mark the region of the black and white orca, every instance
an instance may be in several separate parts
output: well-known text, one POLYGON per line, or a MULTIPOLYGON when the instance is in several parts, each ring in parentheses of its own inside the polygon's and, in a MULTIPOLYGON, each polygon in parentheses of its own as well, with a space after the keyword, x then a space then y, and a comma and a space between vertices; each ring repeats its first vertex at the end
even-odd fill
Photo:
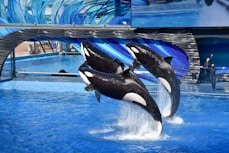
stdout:
POLYGON ((173 117, 177 111, 179 105, 180 99, 180 81, 178 80, 176 75, 173 69, 170 64, 172 58, 170 57, 164 58, 150 48, 144 45, 132 42, 126 44, 128 50, 131 55, 133 56, 134 60, 133 65, 132 63, 133 69, 138 67, 142 65, 152 74, 159 80, 161 84, 165 87, 169 94, 171 99, 171 106, 170 113, 166 116, 163 117, 173 117))
POLYGON ((106 54, 102 51, 97 48, 87 40, 83 40, 81 43, 81 49, 83 53, 84 58, 88 65, 95 70, 107 73, 111 73, 118 74, 124 73, 140 84, 140 85, 146 89, 145 85, 144 84, 129 68, 125 68, 125 65, 119 59, 115 59, 110 56, 106 54))
POLYGON ((85 61, 87 61, 87 64, 95 70, 102 71, 100 72, 113 73, 118 74, 123 72, 124 68, 124 64, 120 61, 117 59, 115 59, 106 54, 102 51, 97 48, 88 41, 86 40, 82 40, 81 45, 81 50, 82 50, 85 61))
POLYGON ((162 121, 161 114, 157 105, 153 99, 145 89, 135 81, 127 76, 120 74, 105 73, 91 69, 86 63, 83 63, 79 68, 79 73, 82 79, 87 85, 85 89, 89 91, 95 90, 96 96, 98 101, 100 101, 100 94, 102 94, 109 97, 114 99, 127 101, 136 104, 146 110, 153 118, 156 124, 156 131, 160 134, 162 130, 162 121))

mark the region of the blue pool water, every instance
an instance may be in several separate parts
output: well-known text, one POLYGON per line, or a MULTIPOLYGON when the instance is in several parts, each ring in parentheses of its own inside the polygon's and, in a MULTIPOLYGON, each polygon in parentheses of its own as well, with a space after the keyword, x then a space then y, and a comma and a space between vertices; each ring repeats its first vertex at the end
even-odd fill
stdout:
MULTIPOLYGON (((129 152, 212 152, 228 152, 229 132, 229 94, 223 90, 216 93, 192 92, 191 90, 197 91, 199 85, 190 85, 182 84, 181 102, 177 113, 176 120, 171 122, 163 122, 163 134, 159 137, 155 136, 150 127, 150 118, 147 113, 138 107, 125 102, 114 100, 104 96, 100 97, 102 102, 98 103, 93 92, 86 92, 84 89, 85 85, 80 80, 75 82, 68 82, 54 81, 50 82, 44 81, 27 81, 20 79, 0 83, 0 93, 1 97, 0 102, 0 152, 15 152, 19 153, 44 152, 129 152)), ((157 84, 148 84, 148 87, 153 97, 157 97, 157 84)), ((205 90, 208 85, 201 86, 201 91, 205 90)), ((53 68, 59 63, 52 62, 53 68)))
POLYGON ((64 56, 54 55, 50 54, 53 56, 47 56, 39 57, 39 61, 35 55, 33 58, 26 58, 18 60, 17 61, 16 63, 17 71, 27 71, 32 72, 36 71, 41 72, 59 72, 59 70, 63 69, 67 72, 72 73, 76 73, 78 70, 79 65, 83 63, 84 61, 82 56, 64 56))

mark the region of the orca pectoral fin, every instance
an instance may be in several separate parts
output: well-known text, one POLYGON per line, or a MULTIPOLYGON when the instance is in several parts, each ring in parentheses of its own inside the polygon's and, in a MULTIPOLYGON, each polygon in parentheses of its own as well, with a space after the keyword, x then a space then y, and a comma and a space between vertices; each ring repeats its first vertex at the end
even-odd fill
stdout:
POLYGON ((91 91, 95 89, 94 88, 92 84, 87 85, 84 89, 87 91, 91 91))
POLYGON ((173 57, 171 56, 167 56, 169 57, 165 57, 164 59, 167 63, 171 65, 171 62, 173 57))
POLYGON ((95 95, 98 102, 100 103, 100 94, 96 89, 95 91, 95 95))

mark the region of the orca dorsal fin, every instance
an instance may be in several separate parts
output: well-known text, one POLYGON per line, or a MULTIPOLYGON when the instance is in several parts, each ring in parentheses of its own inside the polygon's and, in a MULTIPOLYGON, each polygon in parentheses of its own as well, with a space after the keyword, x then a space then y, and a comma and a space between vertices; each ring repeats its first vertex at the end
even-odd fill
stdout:
POLYGON ((171 64, 172 58, 174 57, 170 56, 168 56, 163 59, 169 64, 171 64))

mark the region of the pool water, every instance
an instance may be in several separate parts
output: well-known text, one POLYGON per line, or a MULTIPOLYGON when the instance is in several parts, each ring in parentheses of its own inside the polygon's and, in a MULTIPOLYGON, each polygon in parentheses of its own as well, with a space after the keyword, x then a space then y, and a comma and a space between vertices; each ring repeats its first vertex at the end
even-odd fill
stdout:
MULTIPOLYGON (((0 83, 0 92, 1 96, 0 103, 0 152, 15 152, 19 153, 44 152, 124 152, 207 152, 228 152, 229 132, 229 94, 225 94, 204 93, 200 94, 191 92, 185 92, 182 90, 180 104, 175 120, 171 122, 163 121, 163 134, 159 137, 154 135, 150 125, 150 116, 143 110, 132 104, 112 99, 101 95, 101 103, 97 102, 94 92, 88 92, 84 90, 85 84, 80 81, 74 82, 66 82, 54 81, 50 82, 44 81, 37 81, 13 80, 0 83)), ((152 97, 157 98, 157 85, 152 83, 147 86, 150 89, 152 97)), ((182 89, 186 86, 195 86, 182 84, 182 89)))
POLYGON ((79 65, 81 65, 84 61, 83 57, 81 56, 73 56, 69 55, 65 56, 54 55, 52 56, 47 56, 39 57, 39 58, 35 56, 32 58, 26 58, 18 60, 16 60, 16 63, 17 71, 24 71, 35 72, 33 71, 40 72, 58 72, 63 69, 67 72, 70 73, 76 73, 78 70, 79 65))

